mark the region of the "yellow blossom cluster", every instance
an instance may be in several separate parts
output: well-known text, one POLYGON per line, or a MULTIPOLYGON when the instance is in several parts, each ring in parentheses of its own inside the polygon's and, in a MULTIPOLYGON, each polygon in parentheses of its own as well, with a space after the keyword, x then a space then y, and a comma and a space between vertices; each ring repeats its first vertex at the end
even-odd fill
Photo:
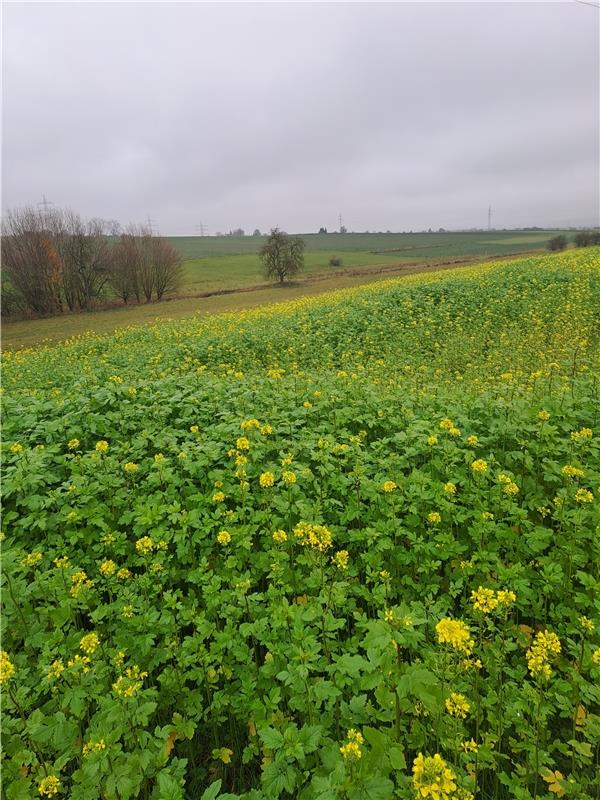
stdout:
POLYGON ((144 536, 137 540, 135 545, 137 552, 143 555, 148 555, 152 552, 155 547, 153 540, 148 536, 144 536))
POLYGON ((41 779, 38 785, 38 791, 40 795, 49 797, 57 795, 60 790, 60 781, 56 775, 51 774, 41 779))
POLYGON ((85 654, 89 655, 93 654, 100 644, 100 640, 98 635, 94 632, 92 632, 83 636, 80 641, 80 648, 85 654))
POLYGON ((576 491, 575 495, 575 499, 577 503, 589 503, 593 502, 593 496, 592 492, 583 488, 581 488, 576 491))
POLYGON ((100 572, 103 576, 108 577, 112 576, 117 570, 117 566, 115 562, 111 559, 103 560, 100 566, 100 572))
POLYGON ((348 568, 349 558, 349 554, 347 550, 341 550, 337 552, 331 559, 334 566, 341 570, 345 570, 348 568))
POLYGON ((558 637, 555 633, 545 630, 537 633, 531 646, 526 653, 528 668, 532 677, 546 680, 551 677, 552 671, 549 662, 561 653, 561 645, 558 637))
POLYGON ((517 484, 507 475, 505 473, 501 473, 498 477, 498 481, 502 487, 504 492, 505 493, 511 496, 516 494, 519 492, 519 488, 517 484))
POLYGON ((580 442, 587 439, 591 439, 593 435, 592 429, 584 427, 577 431, 571 432, 570 437, 573 442, 580 442))
POLYGON ((412 771, 413 775, 413 786, 418 797, 433 800, 454 800, 457 787, 455 774, 447 765, 444 759, 437 753, 432 757, 419 753, 413 763, 412 771))
POLYGON ((474 642, 471 637, 469 628, 463 621, 450 618, 444 618, 437 623, 436 628, 439 643, 448 645, 454 649, 466 655, 470 655, 474 646, 474 642))
POLYGON ((286 531, 279 529, 272 533, 272 539, 277 543, 281 544, 286 542, 288 537, 286 531))
POLYGON ((562 474, 566 477, 572 478, 576 478, 583 477, 584 473, 584 470, 571 464, 567 464, 561 470, 562 474))
POLYGON ((144 680, 149 674, 145 671, 141 671, 138 665, 134 665, 125 669, 125 674, 118 677, 112 686, 113 690, 118 697, 131 698, 141 689, 144 680))
POLYGON ((0 686, 5 684, 15 675, 15 668, 11 661, 7 652, 3 650, 0 650, 0 686))
POLYGON ((471 598, 474 609, 487 615, 499 607, 508 607, 512 605, 516 602, 516 594, 509 590, 495 590, 479 586, 478 589, 471 592, 471 598))
POLYGON ((225 530, 221 530, 217 536, 217 540, 220 545, 225 546, 229 544, 231 540, 231 534, 225 530))
POLYGON ((262 488, 268 488, 273 486, 275 478, 273 473, 269 471, 266 471, 260 474, 259 483, 262 488))
POLYGON ((72 586, 70 590, 71 596, 76 598, 84 591, 93 587, 94 583, 93 581, 89 579, 85 571, 81 570, 74 573, 71 577, 72 586))
POLYGON ((463 719, 466 717, 470 709, 470 705, 466 699, 465 696, 457 692, 452 692, 445 702, 445 706, 448 713, 452 716, 463 719))
POLYGON ((471 467, 472 471, 478 473, 485 473, 488 469, 488 462, 483 459, 478 459, 472 462, 471 467))
POLYGON ((82 753, 84 757, 94 752, 102 751, 106 749, 106 744, 104 738, 95 741, 91 740, 83 745, 82 753))
POLYGON ((97 441, 95 446, 95 450, 100 453, 103 454, 107 453, 109 449, 109 445, 107 441, 103 440, 98 440, 100 441, 97 441))
POLYGON ((21 562, 23 566, 28 567, 36 566, 42 559, 42 553, 38 551, 33 552, 28 554, 23 558, 21 562))
POLYGON ((397 487, 397 485, 394 481, 388 480, 383 483, 383 484, 382 488, 384 492, 389 493, 393 492, 397 487))
POLYGON ((324 526, 316 524, 303 522, 299 522, 294 529, 294 534, 301 544, 308 546, 318 551, 323 552, 332 546, 333 538, 329 529, 324 526))
POLYGON ((364 742, 364 738, 360 732, 352 728, 347 731, 347 742, 339 748, 340 752, 345 760, 350 761, 359 760, 362 756, 361 746, 364 742))

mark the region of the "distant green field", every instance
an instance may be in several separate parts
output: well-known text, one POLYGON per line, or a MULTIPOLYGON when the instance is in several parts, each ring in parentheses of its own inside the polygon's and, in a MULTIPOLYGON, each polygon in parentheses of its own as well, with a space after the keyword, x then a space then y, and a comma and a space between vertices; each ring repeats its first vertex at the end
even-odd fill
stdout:
MULTIPOLYGON (((545 246, 548 240, 559 231, 526 231, 506 231, 442 233, 392 233, 302 234, 308 253, 334 254, 355 252, 372 253, 394 250, 408 253, 415 248, 422 257, 439 256, 439 251, 448 256, 469 255, 494 255, 514 252, 522 245, 527 249, 545 246)), ((266 236, 221 236, 197 237, 169 237, 171 242, 186 260, 216 256, 240 254, 256 254, 265 240, 266 236)))
POLYGON ((258 252, 266 237, 168 237, 184 259, 184 278, 177 296, 166 298, 169 302, 126 306, 119 305, 99 310, 40 319, 3 322, 2 344, 5 349, 33 346, 47 340, 57 341, 88 331, 109 332, 118 327, 142 323, 160 317, 180 318, 199 313, 210 313, 247 308, 263 302, 272 302, 276 298, 287 299, 367 282, 455 261, 507 256, 519 252, 545 248, 547 242, 557 231, 493 232, 414 234, 302 234, 306 243, 305 270, 292 285, 281 288, 267 283, 263 275, 258 252), (342 266, 330 267, 329 262, 332 255, 342 259, 342 266), (237 292, 224 296, 201 297, 220 292, 237 292), (260 291, 246 291, 261 286, 260 291))
MULTIPOLYGON (((302 234, 306 247, 304 275, 309 278, 317 275, 337 273, 361 269, 452 259, 508 255, 526 250, 543 249, 556 231, 491 232, 461 233, 374 234, 366 233, 334 234, 302 234), (332 255, 342 259, 342 266, 333 268, 328 263, 332 255)), ((224 236, 220 237, 170 237, 170 242, 181 254, 185 261, 185 276, 182 294, 193 294, 258 285, 264 283, 258 252, 267 237, 249 236, 241 237, 224 236)))

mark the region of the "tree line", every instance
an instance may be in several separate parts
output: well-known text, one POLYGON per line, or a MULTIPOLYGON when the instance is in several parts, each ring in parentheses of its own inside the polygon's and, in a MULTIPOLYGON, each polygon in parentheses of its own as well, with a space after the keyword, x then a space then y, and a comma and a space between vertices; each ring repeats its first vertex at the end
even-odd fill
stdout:
MULTIPOLYGON (((576 233, 573 239, 573 244, 577 247, 586 247, 600 244, 600 230, 583 230, 576 233)), ((563 234, 559 234, 548 241, 547 249, 551 251, 556 251, 565 249, 568 245, 569 241, 567 237, 563 234)))
POLYGON ((3 271, 2 300, 3 314, 30 312, 39 315, 51 315, 66 311, 91 310, 101 301, 116 296, 125 303, 159 301, 167 294, 176 291, 180 285, 183 273, 181 256, 165 239, 153 235, 148 227, 131 225, 118 236, 112 235, 111 224, 99 219, 85 220, 72 211, 56 209, 42 211, 30 208, 9 211, 3 221, 1 249, 3 271))

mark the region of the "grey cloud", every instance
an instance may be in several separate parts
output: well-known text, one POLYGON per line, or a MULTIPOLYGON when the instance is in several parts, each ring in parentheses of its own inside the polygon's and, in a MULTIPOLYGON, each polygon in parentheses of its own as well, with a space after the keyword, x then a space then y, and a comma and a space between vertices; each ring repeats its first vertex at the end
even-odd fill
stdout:
POLYGON ((164 233, 191 233, 202 218, 212 232, 241 226, 249 230, 279 224, 293 231, 314 230, 323 224, 335 227, 340 210, 352 230, 484 225, 489 202, 493 204, 497 226, 599 224, 598 9, 578 4, 126 4, 8 3, 4 10, 3 207, 36 203, 44 193, 58 205, 69 206, 86 215, 137 221, 150 214, 164 233))

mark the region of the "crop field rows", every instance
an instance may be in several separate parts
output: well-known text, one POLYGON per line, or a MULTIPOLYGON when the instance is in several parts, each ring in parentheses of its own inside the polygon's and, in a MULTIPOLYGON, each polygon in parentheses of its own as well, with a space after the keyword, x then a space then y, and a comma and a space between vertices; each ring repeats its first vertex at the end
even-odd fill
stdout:
POLYGON ((589 248, 403 278, 247 311, 122 329, 111 336, 81 335, 59 345, 4 354, 3 604, 3 791, 8 800, 50 796, 87 800, 217 800, 474 800, 600 798, 600 449, 599 441, 600 248, 589 248))

